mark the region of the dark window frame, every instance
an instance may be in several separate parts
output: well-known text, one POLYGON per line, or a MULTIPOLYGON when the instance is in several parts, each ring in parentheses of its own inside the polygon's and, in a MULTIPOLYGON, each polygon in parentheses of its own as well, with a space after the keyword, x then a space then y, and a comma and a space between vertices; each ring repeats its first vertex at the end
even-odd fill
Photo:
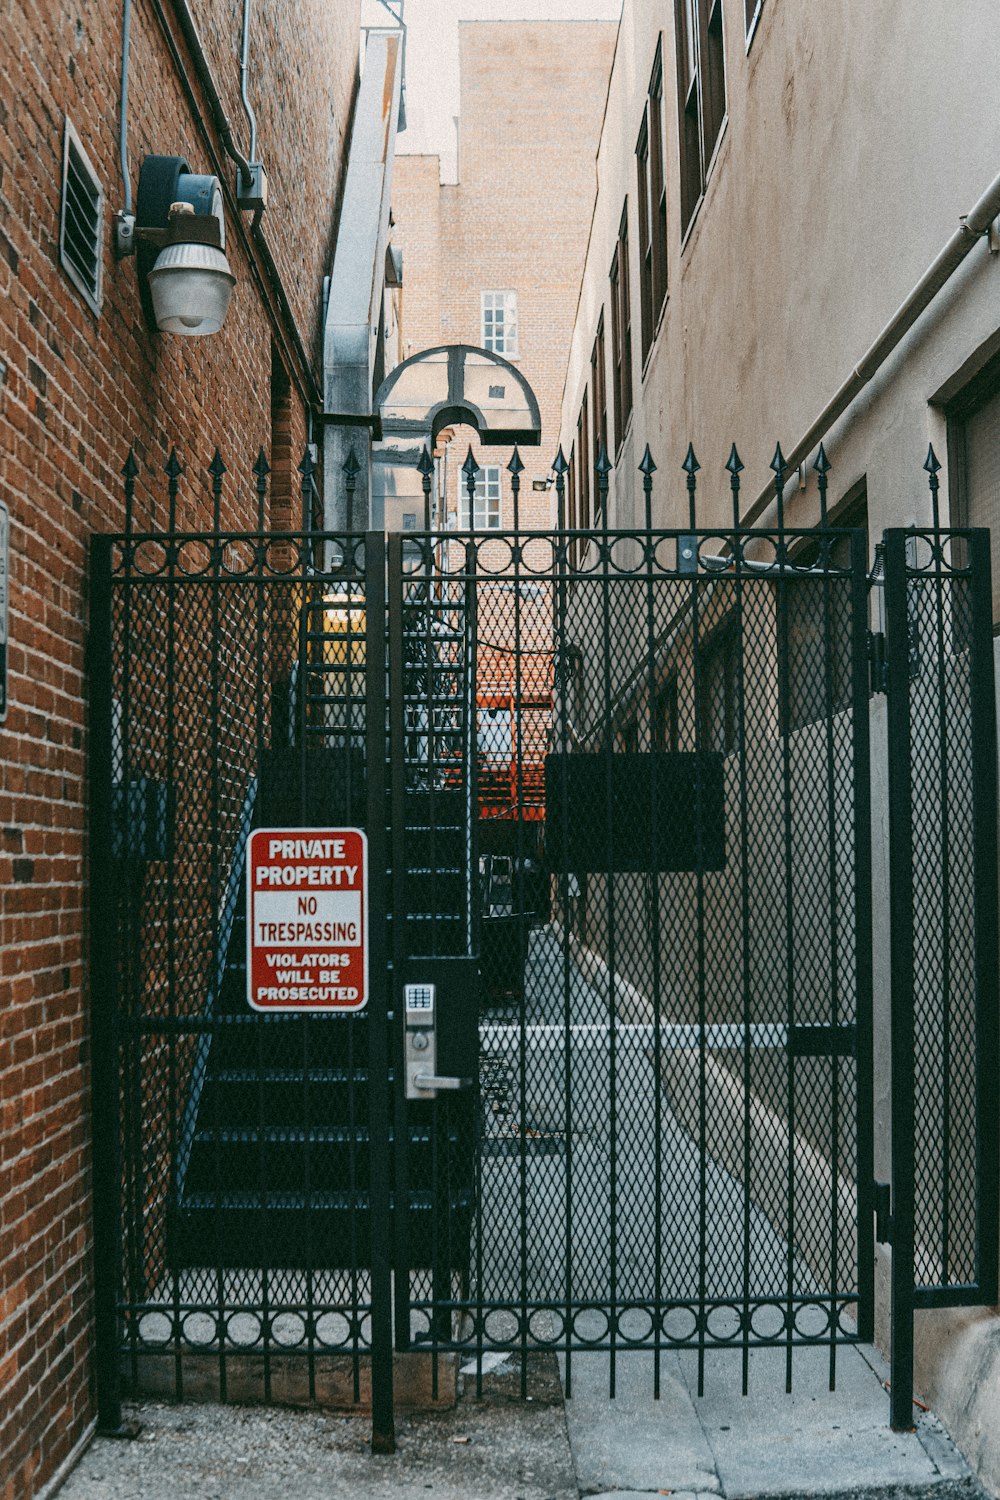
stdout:
POLYGON ((591 385, 594 406, 593 421, 592 468, 594 472, 594 516, 596 521, 599 511, 601 498, 597 483, 597 464, 602 444, 608 449, 608 424, 605 319, 603 309, 599 319, 591 357, 591 385))
MULTIPOLYGON (((944 408, 947 425, 948 486, 947 503, 941 510, 941 524, 961 529, 972 528, 977 524, 972 515, 971 508, 967 423, 992 402, 1000 399, 1000 353, 993 356, 983 367, 944 408)), ((997 593, 1000 580, 1000 536, 991 527, 991 546, 994 596, 993 618, 994 634, 1000 634, 1000 598, 997 593)))
POLYGON ((636 151, 638 195, 639 256, 642 357, 645 364, 668 293, 667 202, 665 115, 663 85, 662 33, 658 39, 636 151))
POLYGON ((632 414, 634 398, 632 363, 632 338, 629 263, 628 207, 627 199, 620 222, 618 242, 609 275, 612 313, 612 349, 615 449, 619 453, 632 414))
POLYGON ((585 531, 590 529, 591 521, 590 493, 589 444, 589 410, 590 394, 589 389, 585 390, 578 420, 577 435, 578 479, 580 515, 580 529, 585 531))
POLYGON ((713 159, 727 118, 723 0, 675 0, 675 29, 677 50, 678 128, 681 186, 681 232, 684 237, 692 223, 704 193, 713 159))
MULTIPOLYGON (((793 574, 785 580, 785 606, 789 648, 788 733, 827 719, 826 648, 821 638, 818 645, 800 642, 797 633, 822 638, 827 630, 825 586, 815 578, 796 579, 793 574), (819 668, 818 676, 810 668, 810 655, 819 668)), ((853 695, 853 668, 850 637, 851 606, 848 585, 841 579, 830 579, 830 690, 833 715, 850 707, 853 695)), ((853 484, 829 513, 828 526, 837 530, 863 529, 866 537, 866 555, 871 547, 867 476, 853 484)), ((805 538, 794 548, 790 560, 798 567, 815 567, 820 561, 821 540, 805 538)), ((837 537, 831 542, 828 555, 831 569, 850 569, 850 546, 848 537, 837 537)), ((781 621, 776 616, 777 646, 780 655, 781 621)))

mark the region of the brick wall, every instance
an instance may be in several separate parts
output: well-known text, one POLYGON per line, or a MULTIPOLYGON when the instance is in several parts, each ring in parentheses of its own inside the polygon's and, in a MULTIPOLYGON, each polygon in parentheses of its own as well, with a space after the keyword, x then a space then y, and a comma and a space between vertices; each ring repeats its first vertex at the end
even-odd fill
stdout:
MULTIPOLYGON (((117 152, 121 6, 25 2, 4 7, 0 54, 0 495, 11 515, 10 711, 0 731, 0 1390, 0 1495, 6 1500, 34 1495, 70 1453, 93 1417, 86 920, 86 700, 87 543, 92 532, 122 526, 119 471, 132 441, 142 469, 137 487, 137 523, 165 522, 163 464, 173 443, 186 467, 178 514, 181 526, 204 522, 210 497, 204 468, 218 442, 229 467, 223 502, 223 524, 253 523, 255 500, 250 464, 262 444, 275 464, 273 519, 281 522, 292 507, 311 391, 319 311, 356 74, 358 7, 315 0, 274 0, 254 8, 251 87, 272 197, 263 225, 292 318, 243 217, 227 202, 228 256, 238 281, 225 330, 207 341, 151 334, 141 318, 134 261, 113 262, 112 214, 122 204, 117 152), (58 241, 64 114, 70 118, 104 186, 104 301, 99 318, 89 311, 59 266, 58 241)), ((134 187, 144 153, 184 154, 195 171, 218 171, 232 187, 235 168, 223 154, 170 0, 137 0, 133 20, 129 143, 134 187)), ((197 0, 194 10, 231 121, 244 147, 250 138, 238 97, 241 5, 197 0)))
MULTIPOLYGON (((558 445, 561 398, 586 249, 585 226, 591 220, 596 190, 596 155, 617 30, 612 22, 464 22, 459 29, 461 70, 459 184, 441 186, 438 157, 398 156, 393 196, 394 240, 405 251, 403 335, 406 355, 440 343, 481 344, 481 292, 508 289, 518 293, 519 353, 516 363, 538 396, 543 426, 541 448, 523 451, 522 525, 548 527, 555 517, 552 492, 533 492, 531 479, 547 476, 558 445)), ((457 507, 461 466, 470 442, 479 463, 501 465, 503 525, 512 525, 508 464, 511 449, 479 449, 472 429, 459 428, 449 448, 449 506, 457 507)))

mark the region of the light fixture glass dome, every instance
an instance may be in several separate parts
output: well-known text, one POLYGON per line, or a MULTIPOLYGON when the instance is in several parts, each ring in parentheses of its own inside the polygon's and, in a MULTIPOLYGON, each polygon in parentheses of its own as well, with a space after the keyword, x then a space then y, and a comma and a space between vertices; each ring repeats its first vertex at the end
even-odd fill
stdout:
POLYGON ((209 245, 194 243, 182 243, 167 246, 162 250, 149 274, 149 282, 157 328, 161 331, 183 336, 202 336, 217 333, 225 321, 236 280, 222 251, 209 245))

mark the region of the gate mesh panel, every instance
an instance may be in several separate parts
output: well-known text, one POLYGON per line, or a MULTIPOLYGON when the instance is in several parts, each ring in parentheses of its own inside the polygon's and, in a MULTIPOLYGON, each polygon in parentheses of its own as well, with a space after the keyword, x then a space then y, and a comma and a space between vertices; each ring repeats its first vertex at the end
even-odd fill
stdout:
POLYGON ((914 918, 915 1140, 915 1280, 917 1287, 934 1291, 974 1286, 979 1278, 980 1137, 977 1095, 977 945, 986 936, 977 929, 975 906, 975 848, 976 806, 973 770, 972 580, 963 538, 934 549, 929 538, 913 538, 907 551, 907 596, 910 666, 912 857, 914 918))
MULTIPOLYGON (((452 637, 437 650, 427 632, 419 670, 412 654, 402 708, 410 733, 409 775, 429 801, 464 795, 473 805, 475 951, 479 954, 479 1084, 475 1109, 446 1105, 431 1126, 448 1167, 428 1265, 411 1249, 412 1337, 440 1349, 696 1349, 776 1345, 853 1340, 866 1274, 859 1258, 858 1183, 868 1181, 858 1114, 858 1048, 868 1046, 868 847, 858 836, 858 774, 867 775, 864 569, 834 566, 827 536, 811 569, 793 567, 794 536, 454 536, 413 541, 398 587, 406 615, 432 598, 452 637), (471 1219, 460 1185, 473 1178, 471 1219)), ((439 952, 458 915, 424 888, 409 952, 439 952)))
POLYGON ((325 539, 338 565, 320 570, 316 543, 293 537, 175 536, 126 539, 116 549, 112 582, 114 730, 114 908, 117 913, 124 1251, 124 1337, 133 1381, 145 1389, 247 1391, 255 1378, 243 1355, 262 1363, 264 1399, 330 1395, 335 1377, 321 1355, 350 1354, 355 1399, 361 1392, 361 1355, 370 1347, 367 1018, 257 1014, 246 1004, 245 847, 252 827, 356 824, 364 821, 365 641, 364 544, 351 538, 325 539), (301 1381, 289 1364, 305 1358, 301 1381))

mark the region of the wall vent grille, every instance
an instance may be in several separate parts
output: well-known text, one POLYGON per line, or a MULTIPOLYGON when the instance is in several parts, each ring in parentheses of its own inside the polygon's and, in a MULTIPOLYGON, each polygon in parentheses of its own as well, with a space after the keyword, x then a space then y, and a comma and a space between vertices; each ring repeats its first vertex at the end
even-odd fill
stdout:
POLYGON ((98 315, 101 309, 104 196, 101 185, 73 127, 67 118, 64 134, 63 180, 60 227, 60 260, 68 276, 93 312, 98 315))

